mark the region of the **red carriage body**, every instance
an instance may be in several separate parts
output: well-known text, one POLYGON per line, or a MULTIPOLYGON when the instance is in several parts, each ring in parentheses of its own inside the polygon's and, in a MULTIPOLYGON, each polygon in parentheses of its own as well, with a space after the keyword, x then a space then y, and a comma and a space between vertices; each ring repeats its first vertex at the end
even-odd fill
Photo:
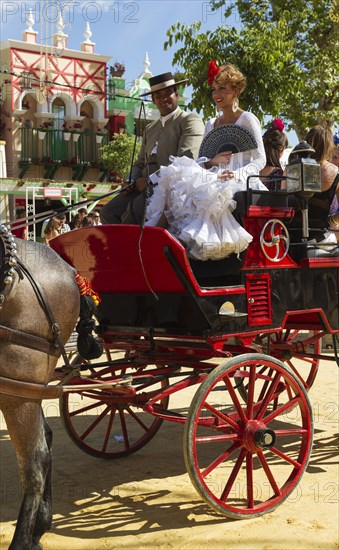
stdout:
POLYGON ((82 275, 87 277, 102 300, 97 310, 98 332, 104 344, 108 360, 97 363, 75 360, 77 366, 72 381, 75 390, 62 397, 62 413, 68 433, 82 449, 97 456, 112 458, 123 456, 138 450, 154 436, 163 419, 185 424, 184 445, 185 462, 193 484, 204 499, 219 513, 236 518, 260 515, 274 509, 288 496, 300 479, 307 465, 312 445, 312 415, 307 393, 314 380, 321 357, 321 336, 332 333, 336 360, 335 334, 339 333, 339 253, 308 249, 304 243, 289 244, 285 232, 294 216, 294 209, 285 205, 278 207, 275 193, 266 193, 263 205, 253 203, 254 193, 241 193, 237 195, 238 219, 254 237, 246 252, 217 262, 189 262, 184 247, 165 230, 158 228, 118 225, 84 228, 63 235, 51 241, 53 248, 82 275), (195 384, 200 384, 187 414, 171 411, 168 405, 170 395, 195 384), (85 389, 94 380, 105 385, 102 389, 85 389), (282 475, 274 470, 278 462, 284 466, 282 475), (123 359, 111 356, 116 351, 125 352, 123 359), (88 401, 75 402, 78 394, 88 401))

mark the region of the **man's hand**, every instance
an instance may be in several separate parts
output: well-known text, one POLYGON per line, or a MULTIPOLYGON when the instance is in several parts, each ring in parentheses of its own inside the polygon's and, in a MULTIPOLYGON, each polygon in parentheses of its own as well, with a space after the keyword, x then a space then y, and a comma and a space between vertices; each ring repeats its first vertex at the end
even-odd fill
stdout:
POLYGON ((135 189, 140 192, 144 191, 146 189, 148 182, 148 178, 144 176, 142 176, 135 180, 135 189))
POLYGON ((128 179, 121 184, 121 188, 123 192, 128 193, 132 192, 135 188, 135 184, 134 180, 131 180, 130 183, 128 179))

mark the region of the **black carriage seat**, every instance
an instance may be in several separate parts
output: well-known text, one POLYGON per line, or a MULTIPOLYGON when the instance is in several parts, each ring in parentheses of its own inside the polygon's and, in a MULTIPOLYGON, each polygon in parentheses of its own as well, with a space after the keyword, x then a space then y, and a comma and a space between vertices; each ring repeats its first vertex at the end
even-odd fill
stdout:
MULTIPOLYGON (((302 227, 301 200, 295 196, 294 201, 295 215, 287 225, 291 240, 290 251, 290 255, 295 261, 299 261, 305 258, 324 259, 339 258, 339 245, 327 245, 322 246, 308 243, 302 238, 302 227)), ((326 232, 327 218, 328 216, 326 212, 322 212, 313 206, 315 205, 310 205, 308 212, 308 217, 309 239, 315 239, 320 243, 323 239, 326 232)), ((293 195, 290 200, 293 201, 293 195)))

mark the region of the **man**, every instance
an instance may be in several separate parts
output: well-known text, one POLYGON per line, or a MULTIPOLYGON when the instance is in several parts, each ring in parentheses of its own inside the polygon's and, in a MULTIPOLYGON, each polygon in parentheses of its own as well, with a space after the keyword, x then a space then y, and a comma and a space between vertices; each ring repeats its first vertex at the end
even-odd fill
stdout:
POLYGON ((131 174, 132 186, 122 192, 103 207, 100 212, 100 218, 103 223, 125 223, 138 224, 142 223, 145 209, 146 191, 149 183, 149 176, 158 170, 162 166, 170 165, 170 156, 186 156, 192 158, 197 158, 204 131, 204 124, 198 115, 194 113, 187 113, 178 106, 178 97, 177 86, 188 80, 176 82, 171 72, 149 78, 151 90, 141 96, 152 95, 152 100, 160 112, 160 118, 146 126, 142 141, 141 148, 137 159, 132 168, 131 174))

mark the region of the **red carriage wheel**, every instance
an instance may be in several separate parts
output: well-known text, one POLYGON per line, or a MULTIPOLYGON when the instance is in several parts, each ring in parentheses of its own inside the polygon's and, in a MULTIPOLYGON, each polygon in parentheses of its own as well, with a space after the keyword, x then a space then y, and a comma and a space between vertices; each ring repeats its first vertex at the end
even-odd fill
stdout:
MULTIPOLYGON (((162 423, 163 419, 151 415, 142 410, 141 405, 136 406, 138 393, 160 391, 168 386, 168 380, 156 378, 147 377, 147 367, 142 369, 138 368, 138 375, 142 374, 142 378, 133 381, 132 387, 136 390, 136 395, 127 398, 110 389, 91 389, 79 392, 64 393, 60 399, 60 413, 67 432, 71 438, 83 451, 98 457, 111 459, 126 456, 135 452, 148 443, 156 434, 162 423)), ((96 368, 95 363, 91 364, 78 356, 73 360, 74 364, 84 363, 88 365, 88 371, 82 373, 86 378, 91 379, 94 383, 99 380, 104 381, 108 379, 108 369, 96 368)), ((127 365, 114 371, 114 377, 134 375, 136 370, 127 365)), ((155 406, 167 410, 169 397, 158 400, 155 406)), ((75 375, 66 385, 83 385, 83 380, 75 375)), ((112 380, 112 370, 109 376, 112 380)))
POLYGON ((307 393, 297 376, 279 360, 262 354, 253 353, 231 358, 214 369, 202 383, 197 391, 190 407, 184 433, 184 453, 186 466, 194 486, 203 499, 216 511, 228 517, 239 519, 259 516, 272 511, 286 499, 299 482, 307 466, 312 446, 312 415, 307 393), (241 405, 236 388, 240 377, 247 376, 247 402, 241 405), (275 406, 278 393, 279 405, 275 406), (265 374, 260 373, 265 366, 265 374))

